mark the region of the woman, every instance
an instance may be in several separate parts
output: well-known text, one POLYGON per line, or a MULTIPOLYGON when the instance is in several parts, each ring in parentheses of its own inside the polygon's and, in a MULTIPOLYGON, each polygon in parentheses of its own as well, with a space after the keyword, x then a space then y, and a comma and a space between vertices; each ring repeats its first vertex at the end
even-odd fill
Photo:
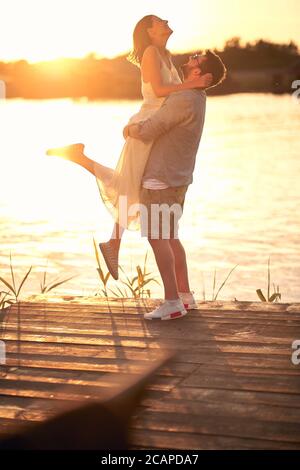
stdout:
MULTIPOLYGON (((79 164, 95 175, 103 202, 114 217, 115 223, 111 238, 108 242, 99 244, 101 250, 109 270, 114 278, 118 280, 118 256, 121 239, 124 229, 136 230, 140 228, 138 208, 140 185, 147 160, 153 143, 145 143, 125 136, 126 140, 123 149, 115 170, 111 169, 91 160, 83 154, 84 147, 81 143, 58 149, 52 149, 47 152, 48 155, 58 155, 71 160, 79 164), (126 208, 121 202, 121 195, 126 204, 126 208)), ((142 18, 136 25, 133 35, 133 51, 128 59, 141 69, 141 86, 143 98, 143 102, 139 112, 130 119, 128 124, 147 119, 161 106, 166 96, 174 92, 190 88, 205 88, 209 83, 210 76, 201 77, 187 83, 183 83, 172 61, 171 55, 166 46, 169 38, 173 32, 166 21, 154 15, 149 15, 142 18)), ((158 181, 149 181, 150 187, 163 188, 163 183, 158 181)))

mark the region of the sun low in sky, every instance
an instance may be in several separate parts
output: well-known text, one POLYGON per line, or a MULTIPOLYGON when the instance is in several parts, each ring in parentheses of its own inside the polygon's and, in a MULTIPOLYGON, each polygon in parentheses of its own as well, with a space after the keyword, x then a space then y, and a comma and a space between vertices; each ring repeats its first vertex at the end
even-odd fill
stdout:
POLYGON ((64 57, 82 57, 92 52, 99 56, 111 57, 130 51, 132 44, 132 32, 137 21, 146 14, 154 14, 168 20, 174 32, 169 41, 168 46, 173 53, 210 47, 222 47, 225 41, 234 36, 240 36, 242 40, 249 41, 261 38, 278 42, 286 42, 293 40, 300 44, 300 30, 299 26, 300 0, 211 0, 207 1, 197 0, 186 0, 182 2, 169 0, 73 0, 0 0, 0 61, 9 61, 23 59, 33 62, 64 57))

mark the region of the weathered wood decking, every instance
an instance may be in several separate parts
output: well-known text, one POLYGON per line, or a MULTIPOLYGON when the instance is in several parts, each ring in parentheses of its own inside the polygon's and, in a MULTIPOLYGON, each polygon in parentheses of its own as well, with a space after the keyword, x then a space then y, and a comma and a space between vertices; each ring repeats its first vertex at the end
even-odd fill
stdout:
POLYGON ((142 314, 153 307, 158 301, 139 301, 111 299, 108 304, 105 300, 74 298, 65 303, 59 297, 21 302, 19 316, 17 305, 13 306, 3 319, 1 334, 7 348, 7 364, 0 367, 0 434, 9 434, 15 426, 20 426, 28 421, 41 420, 52 414, 60 400, 79 399, 92 390, 108 387, 108 373, 115 373, 116 380, 124 373, 139 371, 164 348, 175 349, 179 353, 174 361, 160 370, 137 411, 132 423, 132 448, 218 449, 300 449, 300 367, 291 363, 292 342, 300 337, 300 304, 266 304, 255 302, 198 302, 198 310, 191 311, 185 318, 172 321, 145 321, 142 314))

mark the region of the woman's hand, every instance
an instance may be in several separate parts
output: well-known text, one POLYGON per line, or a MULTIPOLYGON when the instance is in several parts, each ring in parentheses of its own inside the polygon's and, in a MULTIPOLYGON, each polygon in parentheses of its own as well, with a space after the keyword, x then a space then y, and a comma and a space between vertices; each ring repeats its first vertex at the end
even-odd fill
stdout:
POLYGON ((129 137, 129 125, 126 125, 123 130, 123 136, 125 140, 129 137))
POLYGON ((191 88, 204 88, 204 89, 210 86, 212 82, 213 78, 213 75, 210 73, 206 73, 208 74, 203 75, 188 82, 190 84, 191 88))

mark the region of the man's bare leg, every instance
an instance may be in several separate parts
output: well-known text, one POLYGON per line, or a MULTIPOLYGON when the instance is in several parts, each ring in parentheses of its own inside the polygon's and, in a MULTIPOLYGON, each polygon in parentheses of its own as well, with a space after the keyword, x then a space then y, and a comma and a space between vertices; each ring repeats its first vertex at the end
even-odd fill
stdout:
POLYGON ((175 270, 177 283, 178 287, 178 291, 182 293, 189 293, 190 289, 188 276, 188 272, 185 249, 179 239, 170 239, 169 242, 174 256, 175 264, 175 270))
POLYGON ((165 298, 167 300, 173 300, 179 298, 178 289, 176 278, 175 267, 175 258, 168 239, 155 239, 147 238, 153 250, 159 271, 161 275, 164 286, 165 298))

